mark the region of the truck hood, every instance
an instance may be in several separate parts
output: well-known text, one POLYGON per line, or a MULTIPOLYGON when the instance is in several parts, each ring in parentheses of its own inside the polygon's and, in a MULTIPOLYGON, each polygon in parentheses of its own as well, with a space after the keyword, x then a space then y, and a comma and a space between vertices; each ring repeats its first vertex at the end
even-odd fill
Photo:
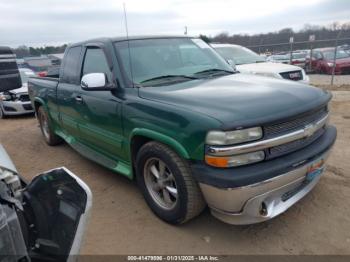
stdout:
POLYGON ((2 145, 0 143, 0 168, 5 169, 6 169, 13 172, 13 173, 18 174, 18 173, 12 161, 8 155, 6 151, 2 145))
POLYGON ((147 87, 139 89, 139 95, 142 98, 169 104, 189 110, 198 112, 212 117, 220 121, 223 129, 239 128, 263 124, 290 117, 316 108, 326 104, 330 99, 332 95, 323 90, 296 82, 252 75, 237 74, 210 79, 194 80, 179 84, 157 87, 147 87))
POLYGON ((236 69, 241 72, 244 73, 252 73, 256 72, 261 73, 273 73, 278 74, 280 73, 301 70, 301 68, 299 67, 287 64, 279 63, 266 62, 262 62, 260 63, 246 64, 240 65, 236 65, 236 69))

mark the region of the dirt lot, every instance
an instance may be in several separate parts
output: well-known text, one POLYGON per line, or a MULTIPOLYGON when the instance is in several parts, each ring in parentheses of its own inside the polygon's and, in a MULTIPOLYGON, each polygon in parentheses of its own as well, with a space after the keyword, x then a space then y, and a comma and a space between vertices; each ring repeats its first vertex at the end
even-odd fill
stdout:
POLYGON ((350 92, 337 93, 332 104, 332 121, 338 128, 338 139, 328 163, 328 170, 315 189, 296 205, 282 215, 268 222, 249 226, 231 226, 214 219, 207 210, 198 218, 184 225, 175 227, 161 221, 151 213, 134 183, 82 157, 67 145, 52 147, 47 146, 41 136, 36 120, 32 117, 22 117, 0 120, 0 140, 12 158, 21 174, 29 179, 41 171, 61 166, 66 166, 83 179, 91 187, 94 197, 93 211, 82 253, 87 254, 247 254, 350 254, 350 210, 349 206, 350 192, 350 92))

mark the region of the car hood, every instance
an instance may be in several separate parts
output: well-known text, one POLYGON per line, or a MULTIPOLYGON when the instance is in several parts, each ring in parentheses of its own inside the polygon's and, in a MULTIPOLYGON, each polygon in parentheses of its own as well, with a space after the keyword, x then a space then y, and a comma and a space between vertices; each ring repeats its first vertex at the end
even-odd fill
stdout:
POLYGON ((6 151, 2 145, 0 143, 0 168, 5 169, 6 169, 13 172, 14 173, 18 174, 18 173, 12 161, 8 155, 6 151))
POLYGON ((13 94, 17 94, 28 93, 28 87, 27 83, 23 83, 21 88, 10 90, 9 92, 13 94))
POLYGON ((327 92, 317 88, 296 82, 252 75, 241 74, 237 74, 210 79, 195 80, 173 85, 157 87, 147 87, 139 89, 139 96, 146 99, 174 105, 176 107, 180 107, 210 116, 220 121, 223 129, 237 128, 263 124, 290 117, 302 113, 306 112, 326 104, 332 96, 327 92))
POLYGON ((284 72, 288 72, 292 71, 301 70, 301 68, 299 67, 287 64, 278 63, 266 62, 262 62, 260 63, 246 64, 240 65, 236 65, 236 69, 241 72, 244 73, 252 73, 256 72, 265 73, 274 73, 278 74, 284 72))

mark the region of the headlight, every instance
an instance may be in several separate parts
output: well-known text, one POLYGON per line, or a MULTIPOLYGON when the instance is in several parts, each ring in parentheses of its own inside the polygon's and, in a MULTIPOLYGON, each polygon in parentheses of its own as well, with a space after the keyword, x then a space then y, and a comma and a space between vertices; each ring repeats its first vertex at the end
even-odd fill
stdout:
POLYGON ((330 67, 333 67, 334 65, 334 63, 330 62, 329 62, 326 64, 330 67))
POLYGON ((206 137, 206 144, 209 145, 229 145, 241 143, 260 139, 262 136, 262 131, 261 127, 253 127, 255 128, 251 128, 239 130, 225 132, 221 131, 209 131, 206 137))
POLYGON ((208 165, 221 168, 234 167, 253 163, 258 162, 264 160, 265 156, 265 155, 264 151, 259 151, 255 152, 232 156, 223 157, 219 157, 207 155, 205 156, 205 160, 208 165))
POLYGON ((0 101, 6 101, 11 100, 11 96, 6 94, 0 94, 0 101))

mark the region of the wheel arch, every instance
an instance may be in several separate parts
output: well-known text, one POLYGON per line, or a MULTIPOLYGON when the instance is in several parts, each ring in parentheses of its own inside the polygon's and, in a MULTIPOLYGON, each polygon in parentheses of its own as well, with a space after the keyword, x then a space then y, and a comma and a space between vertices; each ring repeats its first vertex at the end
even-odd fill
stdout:
POLYGON ((34 100, 34 108, 36 115, 40 106, 43 106, 46 111, 47 111, 47 108, 45 103, 41 98, 35 97, 34 100))
POLYGON ((190 159, 190 156, 186 149, 177 141, 174 139, 168 136, 158 132, 148 129, 141 128, 137 128, 132 131, 132 132, 130 136, 130 152, 132 163, 135 163, 135 161, 137 153, 143 145, 151 141, 154 141, 162 143, 168 146, 173 150, 181 157, 185 159, 190 159))

